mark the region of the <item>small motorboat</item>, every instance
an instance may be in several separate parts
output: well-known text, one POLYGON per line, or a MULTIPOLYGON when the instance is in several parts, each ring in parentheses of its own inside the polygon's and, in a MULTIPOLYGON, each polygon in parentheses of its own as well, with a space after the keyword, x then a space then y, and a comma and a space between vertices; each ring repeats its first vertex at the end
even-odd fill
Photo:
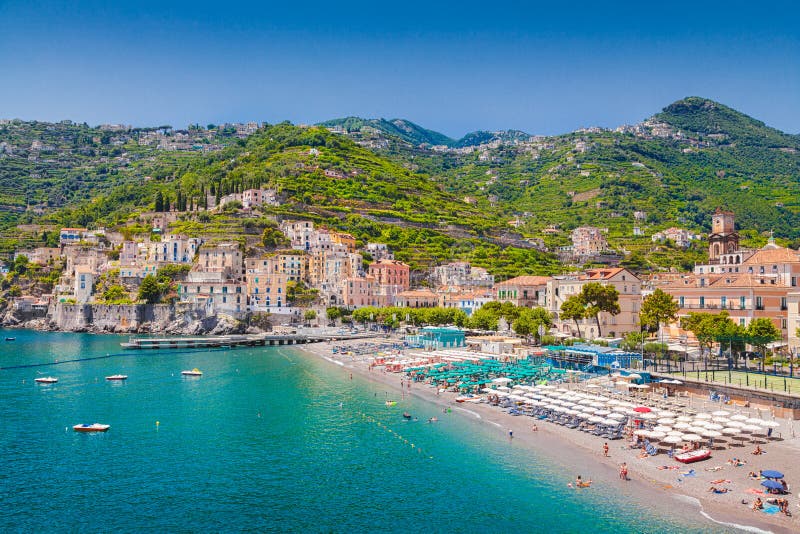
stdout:
POLYGON ((404 412, 402 415, 404 419, 407 419, 409 420, 413 417, 408 412, 404 412))
POLYGON ((14 337, 5 337, 5 341, 14 341, 17 339, 14 337))
POLYGON ((129 377, 127 375, 117 374, 116 375, 106 376, 105 379, 109 381, 120 381, 125 380, 129 377))
POLYGON ((185 370, 180 373, 184 376, 202 376, 203 373, 197 368, 195 368, 191 370, 185 370))
POLYGON ((39 378, 35 378, 35 382, 44 384, 48 384, 57 383, 58 379, 54 377, 41 377, 39 378))
POLYGON ((481 396, 471 395, 464 395, 456 397, 455 401, 459 403, 468 402, 477 402, 481 400, 481 396))
POLYGON ((93 423, 95 424, 81 424, 73 426, 74 431, 79 432, 106 432, 111 426, 107 424, 93 423))
POLYGON ((677 461, 683 463, 691 463, 707 459, 711 457, 711 451, 707 449, 699 449, 695 450, 674 454, 673 458, 677 461))
POLYGON ((398 403, 396 402, 398 401, 389 400, 385 401, 385 405, 388 406, 394 406, 398 403))

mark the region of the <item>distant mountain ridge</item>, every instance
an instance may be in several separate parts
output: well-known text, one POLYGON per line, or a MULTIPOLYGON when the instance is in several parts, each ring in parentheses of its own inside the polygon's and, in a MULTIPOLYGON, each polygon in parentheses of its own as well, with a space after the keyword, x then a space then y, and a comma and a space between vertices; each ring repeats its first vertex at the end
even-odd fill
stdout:
POLYGON ((345 118, 333 119, 319 123, 318 126, 329 128, 340 128, 348 133, 359 132, 364 133, 365 128, 371 128, 382 134, 397 137, 415 146, 426 145, 436 146, 441 145, 456 148, 460 148, 485 144, 495 141, 508 142, 531 138, 530 134, 517 130, 488 131, 482 130, 468 133, 459 139, 454 139, 444 134, 424 128, 406 119, 366 119, 358 117, 347 117, 345 118))

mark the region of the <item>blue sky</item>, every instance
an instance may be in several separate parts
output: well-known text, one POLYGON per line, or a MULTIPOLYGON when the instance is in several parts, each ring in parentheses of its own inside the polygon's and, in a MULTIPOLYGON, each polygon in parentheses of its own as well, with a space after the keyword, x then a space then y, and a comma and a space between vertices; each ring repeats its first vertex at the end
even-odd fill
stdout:
POLYGON ((431 2, 257 2, 110 1, 0 0, 0 117, 144 125, 248 121, 311 123, 342 116, 405 118, 455 137, 476 129, 520 129, 531 133, 556 134, 591 125, 612 126, 640 121, 677 99, 691 95, 710 97, 790 133, 800 133, 800 9, 787 2, 534 2, 431 2))

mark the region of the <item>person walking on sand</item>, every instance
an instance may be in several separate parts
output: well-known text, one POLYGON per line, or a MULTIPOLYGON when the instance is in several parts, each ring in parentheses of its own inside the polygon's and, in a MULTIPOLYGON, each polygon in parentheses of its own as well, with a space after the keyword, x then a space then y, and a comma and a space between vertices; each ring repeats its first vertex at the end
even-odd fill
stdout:
POLYGON ((627 463, 623 462, 620 467, 620 479, 628 481, 628 472, 627 463))
POLYGON ((603 452, 605 457, 607 457, 609 456, 608 451, 609 453, 609 447, 606 441, 603 446, 603 452))

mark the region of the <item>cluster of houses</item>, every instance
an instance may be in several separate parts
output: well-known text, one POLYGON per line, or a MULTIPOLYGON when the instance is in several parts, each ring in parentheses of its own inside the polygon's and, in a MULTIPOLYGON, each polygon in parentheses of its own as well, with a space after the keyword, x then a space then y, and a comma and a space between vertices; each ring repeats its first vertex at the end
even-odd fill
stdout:
MULTIPOLYGON (((727 310, 733 320, 744 327, 758 317, 768 317, 783 334, 782 344, 798 348, 797 330, 800 325, 800 252, 776 245, 771 238, 765 247, 755 250, 740 248, 732 212, 717 211, 713 217, 708 261, 688 273, 657 273, 645 279, 622 267, 594 268, 564 276, 522 276, 499 282, 485 270, 462 261, 436 266, 413 287, 410 266, 395 259, 385 243, 369 243, 359 249, 353 235, 317 227, 309 220, 284 220, 279 226, 291 246, 259 257, 245 257, 238 243, 205 242, 200 238, 166 234, 159 241, 135 242, 126 240, 118 233, 64 227, 60 233, 60 247, 18 251, 32 262, 45 265, 56 260, 64 261, 63 277, 52 296, 18 298, 14 306, 30 309, 46 307, 48 303, 67 298, 81 304, 95 300, 95 282, 104 272, 118 268, 121 281, 133 292, 142 279, 168 265, 185 265, 188 273, 178 284, 178 300, 204 308, 210 312, 237 313, 260 311, 289 314, 293 303, 288 294, 292 284, 317 290, 313 305, 355 308, 368 306, 439 307, 462 309, 468 316, 490 301, 509 302, 519 306, 546 308, 554 318, 553 334, 562 337, 618 337, 638 330, 643 298, 657 287, 672 295, 680 307, 680 315, 701 311, 716 312, 727 310), (576 321, 560 319, 562 304, 591 281, 617 288, 621 313, 576 321)), ((685 339, 686 334, 674 325, 665 328, 666 335, 673 340, 685 339)), ((586 239, 599 239, 603 235, 587 231, 586 239)))

